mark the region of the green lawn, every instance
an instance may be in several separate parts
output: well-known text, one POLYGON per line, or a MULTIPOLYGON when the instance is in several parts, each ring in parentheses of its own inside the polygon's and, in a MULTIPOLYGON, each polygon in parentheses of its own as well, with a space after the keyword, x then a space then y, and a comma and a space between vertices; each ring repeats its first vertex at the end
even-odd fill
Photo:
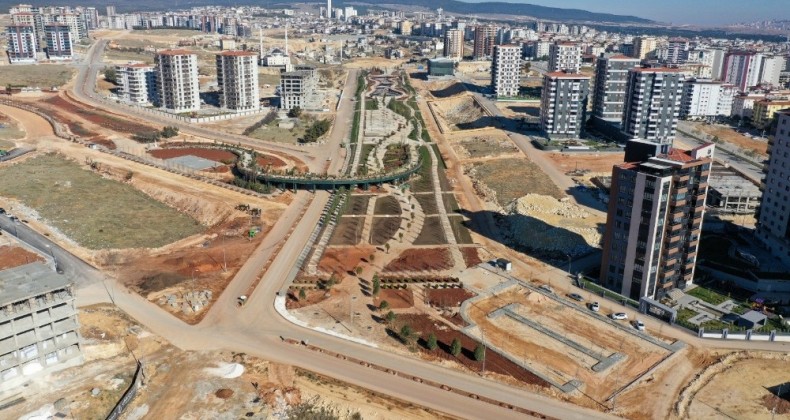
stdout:
POLYGON ((89 249, 156 248, 204 231, 204 227, 195 220, 146 195, 130 185, 104 178, 91 171, 83 169, 77 164, 53 154, 33 158, 0 170, 0 195, 15 198, 38 212, 42 219, 79 244, 89 249))
POLYGON ((698 298, 708 303, 713 305, 717 305, 732 299, 726 296, 701 286, 699 286, 685 293, 698 298))

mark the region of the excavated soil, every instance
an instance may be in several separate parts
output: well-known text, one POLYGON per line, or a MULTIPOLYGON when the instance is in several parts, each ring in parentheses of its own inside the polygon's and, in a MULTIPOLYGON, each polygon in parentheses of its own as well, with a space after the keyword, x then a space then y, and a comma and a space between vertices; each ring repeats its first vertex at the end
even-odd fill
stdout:
POLYGON ((462 302, 475 296, 477 294, 462 288, 452 288, 448 289, 426 289, 426 293, 428 302, 431 306, 439 308, 448 308, 459 307, 462 302))
MULTIPOLYGON (((483 362, 474 359, 474 350, 477 346, 478 342, 463 334, 431 319, 428 315, 418 314, 404 314, 399 316, 397 323, 401 325, 410 325, 419 338, 417 347, 427 360, 447 360, 456 362, 475 372, 482 372, 483 362), (437 336, 439 347, 434 350, 429 350, 424 346, 425 341, 432 332, 437 336), (455 338, 460 340, 463 348, 461 353, 456 357, 450 353, 450 345, 455 338)), ((487 349, 485 360, 485 372, 498 374, 513 378, 523 384, 536 385, 547 389, 551 385, 490 349, 487 349)))
POLYGON ((217 162, 230 163, 236 161, 237 157, 236 155, 228 151, 216 149, 212 149, 193 147, 180 147, 178 148, 170 148, 150 150, 148 153, 154 157, 160 159, 170 159, 185 156, 196 156, 205 159, 217 162))
POLYGON ((10 246, 0 246, 0 270, 3 270, 16 267, 38 261, 43 261, 45 260, 38 255, 28 251, 20 247, 10 246))
POLYGON ((460 249, 466 266, 467 268, 478 265, 478 264, 482 263, 482 259, 479 256, 478 249, 473 247, 466 247, 460 249))
POLYGON ((394 260, 385 266, 384 272, 409 271, 438 270, 446 270, 453 267, 453 260, 450 251, 445 248, 421 248, 417 249, 408 249, 404 251, 394 260))
POLYGON ((363 259, 367 259, 376 250, 371 245, 351 248, 344 247, 342 248, 327 248, 322 257, 319 264, 319 268, 322 272, 333 273, 345 273, 350 271, 357 267, 363 259))

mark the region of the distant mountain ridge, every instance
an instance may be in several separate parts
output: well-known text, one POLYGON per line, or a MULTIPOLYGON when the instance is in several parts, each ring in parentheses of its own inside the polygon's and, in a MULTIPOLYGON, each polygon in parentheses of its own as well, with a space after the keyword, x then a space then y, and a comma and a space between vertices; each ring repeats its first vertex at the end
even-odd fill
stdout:
MULTIPOLYGON (((352 4, 363 4, 377 6, 383 3, 425 7, 434 10, 441 7, 448 12, 473 15, 491 14, 528 16, 541 19, 560 21, 595 22, 651 24, 656 22, 644 18, 592 12, 578 9, 567 9, 521 3, 491 2, 477 3, 467 3, 455 0, 357 0, 346 2, 352 4)), ((262 7, 273 7, 297 3, 325 3, 317 0, 182 0, 171 2, 163 2, 159 0, 118 0, 114 1, 100 0, 0 0, 0 13, 6 13, 11 6, 21 3, 42 6, 49 5, 64 6, 69 5, 74 6, 79 5, 97 7, 102 15, 107 4, 115 4, 118 12, 165 10, 170 9, 183 9, 208 5, 235 6, 254 5, 262 7)), ((343 6, 345 2, 334 0, 338 7, 343 6)))

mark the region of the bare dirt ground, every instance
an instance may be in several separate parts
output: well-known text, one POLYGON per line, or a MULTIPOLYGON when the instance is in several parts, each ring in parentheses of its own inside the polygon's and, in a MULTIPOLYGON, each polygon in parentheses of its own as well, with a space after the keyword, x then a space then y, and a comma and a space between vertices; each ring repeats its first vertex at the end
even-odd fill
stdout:
POLYGON ((728 126, 716 124, 712 125, 708 125, 701 123, 691 123, 696 131, 697 130, 709 135, 718 137, 721 141, 726 142, 747 150, 752 150, 760 155, 766 155, 768 146, 767 141, 762 141, 747 137, 737 132, 728 126))
POLYGON ((564 172, 578 171, 589 171, 591 175, 603 175, 610 176, 612 172, 612 166, 622 164, 624 160, 624 153, 551 153, 547 154, 553 164, 564 172))
POLYGON ((0 245, 0 270, 3 270, 27 264, 38 261, 43 261, 43 259, 38 255, 23 248, 9 245, 0 245))
MULTIPOLYGON (((89 162, 94 162, 99 175, 115 182, 122 182, 177 211, 190 216, 208 229, 204 232, 156 249, 111 250, 91 251, 76 244, 73 240, 43 221, 36 219, 34 211, 15 200, 0 199, 0 205, 9 209, 12 205, 16 213, 30 221, 31 227, 50 236, 73 253, 98 266, 111 271, 128 284, 137 288, 143 296, 158 300, 159 296, 151 292, 174 294, 179 301, 183 293, 198 290, 214 290, 213 299, 219 296, 219 287, 223 287, 291 202, 293 196, 287 192, 273 199, 256 198, 106 154, 55 138, 47 122, 36 115, 10 107, 2 107, 3 111, 21 122, 28 132, 28 137, 19 143, 37 147, 39 153, 55 151, 75 160, 87 168, 89 162), (239 203, 263 210, 261 218, 257 220, 235 208, 239 203), (255 240, 250 241, 242 236, 253 226, 261 229, 255 240)), ((186 318, 195 321, 194 314, 188 314, 186 318)))
POLYGON ((2 410, 2 418, 28 418, 32 415, 70 419, 105 418, 119 398, 130 385, 135 366, 130 350, 145 363, 146 384, 125 411, 124 418, 291 418, 292 408, 302 403, 327 407, 341 418, 351 418, 357 413, 367 419, 406 418, 430 419, 435 418, 450 419, 443 414, 365 390, 306 371, 241 354, 221 352, 185 352, 177 349, 161 338, 146 331, 130 318, 110 305, 98 305, 80 309, 80 320, 86 364, 50 375, 22 390, 25 401, 2 410), (226 378, 220 373, 235 365, 242 368, 240 376, 226 378), (98 396, 90 394, 93 389, 98 389, 98 396))
MULTIPOLYGON (((771 419, 774 408, 786 408, 787 402, 775 397, 768 389, 784 384, 786 388, 790 388, 790 358, 773 355, 765 359, 762 354, 756 353, 745 359, 726 364, 722 370, 712 375, 692 399, 687 411, 687 418, 725 418, 771 419)), ((789 414, 786 410, 784 413, 776 412, 781 416, 789 414)))
POLYGON ((324 253, 318 267, 322 272, 333 273, 345 273, 350 271, 357 267, 363 259, 367 259, 370 255, 374 253, 375 248, 370 246, 352 248, 344 247, 340 248, 328 247, 324 253))
POLYGON ((373 304, 377 306, 381 304, 382 301, 386 301, 391 309, 406 309, 414 307, 414 292, 410 289, 382 289, 379 295, 374 299, 373 304))
POLYGON ((486 340, 516 357, 530 361, 530 366, 562 384, 574 378, 584 382, 583 390, 592 406, 603 404, 613 392, 644 373, 670 353, 651 343, 594 318, 579 316, 571 309, 535 292, 526 292, 516 286, 490 299, 483 300, 470 307, 469 316, 486 331, 486 340), (603 372, 596 373, 591 368, 599 361, 508 317, 488 318, 489 314, 497 309, 513 303, 518 304, 516 312, 606 357, 618 351, 627 357, 603 372))
POLYGON ((465 130, 483 128, 491 125, 491 121, 488 121, 485 113, 475 101, 472 96, 466 95, 434 102, 435 105, 442 117, 453 130, 465 130))
POLYGON ((547 181, 547 177, 537 165, 523 158, 507 158, 477 163, 467 167, 466 172, 476 181, 475 188, 479 194, 503 207, 514 200, 530 193, 545 195, 560 198, 564 196, 560 190, 552 183, 547 181))
POLYGON ((154 149, 147 152, 151 155, 159 159, 168 159, 190 155, 199 157, 217 162, 223 162, 227 161, 231 162, 236 160, 237 156, 230 152, 222 150, 212 149, 178 147, 180 148, 174 148, 154 149))
POLYGON ((471 159, 500 157, 504 155, 521 155, 519 150, 507 136, 493 130, 490 134, 484 134, 465 137, 460 137, 456 136, 452 138, 451 143, 460 159, 471 159))
POLYGON ((448 249, 444 248, 420 248, 416 249, 406 249, 394 260, 384 267, 384 272, 411 271, 438 270, 450 269, 453 266, 452 257, 448 249))
POLYGON ((479 255, 477 248, 473 247, 464 247, 466 248, 461 248, 461 252, 465 263, 467 267, 475 266, 483 262, 479 255))

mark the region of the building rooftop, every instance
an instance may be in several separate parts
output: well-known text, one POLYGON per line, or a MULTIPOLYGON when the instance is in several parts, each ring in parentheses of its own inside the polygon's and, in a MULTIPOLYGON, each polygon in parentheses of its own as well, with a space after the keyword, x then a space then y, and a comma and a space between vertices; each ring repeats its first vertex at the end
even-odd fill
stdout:
POLYGON ((13 268, 0 271, 0 305, 1 305, 29 298, 54 290, 61 289, 71 284, 65 277, 56 273, 43 263, 37 262, 32 263, 13 268))
POLYGON ((657 68, 637 68, 631 69, 631 71, 643 73, 680 73, 682 69, 674 68, 661 67, 657 68))
POLYGON ((580 73, 553 72, 544 74, 548 77, 555 78, 578 79, 590 79, 591 76, 580 73))
POLYGON ((226 56, 255 56, 259 55, 256 52, 239 50, 230 50, 228 51, 224 51, 217 54, 217 55, 226 56))
POLYGON ((613 55, 608 57, 604 57, 605 59, 612 60, 623 60, 636 61, 640 61, 640 59, 632 57, 630 57, 620 54, 616 54, 618 55, 613 55))

